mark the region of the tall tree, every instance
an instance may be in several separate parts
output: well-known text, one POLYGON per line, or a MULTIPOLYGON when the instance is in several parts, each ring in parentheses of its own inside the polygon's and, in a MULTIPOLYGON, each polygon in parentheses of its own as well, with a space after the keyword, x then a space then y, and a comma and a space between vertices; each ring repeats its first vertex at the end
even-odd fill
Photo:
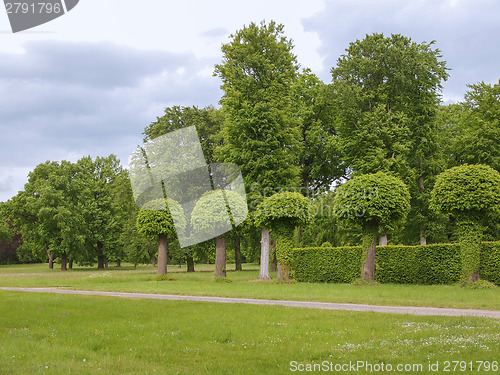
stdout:
POLYGON ((500 80, 498 84, 490 85, 483 82, 468 85, 470 90, 466 93, 464 102, 448 106, 443 110, 447 116, 443 116, 442 126, 447 126, 447 138, 443 140, 448 144, 447 157, 450 167, 466 163, 473 164, 486 164, 500 172, 500 80))
POLYGON ((329 87, 308 69, 304 69, 294 84, 293 88, 294 96, 295 114, 299 120, 301 150, 299 164, 301 171, 301 185, 303 192, 310 196, 314 195, 320 190, 328 190, 333 182, 343 177, 346 172, 340 153, 336 128, 337 119, 336 110, 331 99, 329 87))
POLYGON ((339 108, 341 120, 338 126, 342 150, 346 161, 355 173, 372 173, 378 171, 392 171, 397 173, 407 184, 412 194, 412 208, 415 212, 409 216, 418 220, 412 224, 418 226, 424 243, 429 219, 427 210, 430 187, 429 177, 440 173, 440 165, 436 165, 434 155, 438 151, 435 115, 440 98, 441 82, 448 77, 446 65, 439 50, 433 48, 434 42, 414 43, 410 38, 397 34, 386 37, 382 34, 372 34, 351 44, 344 55, 340 57, 336 67, 332 69, 332 89, 339 108))
MULTIPOLYGON (((247 190, 250 190, 250 212, 255 208, 257 200, 263 198, 261 191, 267 189, 273 192, 281 188, 300 186, 300 121, 294 113, 294 84, 297 80, 298 66, 296 56, 292 53, 293 44, 284 34, 284 26, 271 21, 267 25, 264 21, 259 24, 251 23, 231 36, 231 41, 222 46, 223 60, 221 64, 216 65, 215 74, 221 78, 224 93, 220 102, 226 115, 223 128, 224 144, 216 150, 220 160, 233 163, 241 168, 247 190)), ((263 228, 262 252, 269 248, 269 238, 266 234, 267 229, 263 228)), ((262 274, 269 273, 264 270, 262 274)))
POLYGON ((132 199, 131 192, 123 191, 128 184, 126 173, 120 165, 116 156, 111 155, 107 157, 96 157, 94 161, 90 156, 82 158, 76 163, 77 172, 71 183, 78 192, 79 210, 85 221, 85 242, 90 254, 94 254, 91 258, 97 258, 98 268, 103 269, 106 263, 113 258, 118 259, 123 258, 125 254, 120 254, 121 249, 118 245, 118 241, 126 221, 126 213, 124 209, 131 207, 120 201, 118 195, 121 189, 122 195, 120 199, 132 199))

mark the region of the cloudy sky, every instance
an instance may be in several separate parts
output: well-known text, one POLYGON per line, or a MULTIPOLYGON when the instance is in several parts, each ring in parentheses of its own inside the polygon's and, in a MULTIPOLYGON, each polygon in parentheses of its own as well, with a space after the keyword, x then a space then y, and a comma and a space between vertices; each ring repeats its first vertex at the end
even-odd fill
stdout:
POLYGON ((500 3, 496 0, 327 0, 256 0, 249 2, 222 0, 199 1, 141 0, 82 0, 70 13, 31 30, 13 34, 3 7, 0 12, 0 201, 5 201, 17 193, 27 181, 27 174, 38 164, 47 160, 76 160, 84 155, 101 156, 116 154, 126 166, 129 153, 141 142, 143 128, 161 115, 165 107, 175 105, 217 106, 221 95, 218 78, 212 76, 214 65, 221 61, 220 45, 229 41, 229 35, 249 23, 272 19, 285 25, 286 34, 295 44, 294 51, 303 68, 308 67, 326 82, 330 82, 330 70, 349 43, 375 32, 403 34, 418 42, 436 40, 450 69, 450 79, 444 84, 443 101, 449 103, 462 100, 467 84, 482 81, 495 84, 499 78, 500 44, 497 39, 500 34, 500 3))

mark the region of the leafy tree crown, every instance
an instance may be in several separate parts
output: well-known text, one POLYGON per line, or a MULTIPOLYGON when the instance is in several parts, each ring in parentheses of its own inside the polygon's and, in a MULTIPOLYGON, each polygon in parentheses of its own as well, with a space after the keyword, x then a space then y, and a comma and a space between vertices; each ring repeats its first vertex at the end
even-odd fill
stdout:
POLYGON ((138 213, 137 220, 137 227, 139 232, 147 236, 166 234, 172 234, 176 233, 176 229, 185 229, 187 224, 182 206, 176 201, 169 199, 157 199, 146 203, 138 213), (172 215, 176 217, 175 225, 172 215))
POLYGON ((336 189, 334 201, 334 212, 342 219, 362 225, 366 229, 375 229, 380 230, 384 228, 390 229, 405 220, 410 208, 410 194, 406 185, 398 178, 386 172, 377 172, 379 173, 360 175, 356 176, 336 189))
POLYGON ((480 217, 489 214, 500 214, 500 173, 489 166, 480 164, 472 165, 465 164, 460 166, 454 167, 445 171, 438 176, 433 190, 431 193, 431 208, 439 212, 447 213, 459 217, 476 215, 480 217))

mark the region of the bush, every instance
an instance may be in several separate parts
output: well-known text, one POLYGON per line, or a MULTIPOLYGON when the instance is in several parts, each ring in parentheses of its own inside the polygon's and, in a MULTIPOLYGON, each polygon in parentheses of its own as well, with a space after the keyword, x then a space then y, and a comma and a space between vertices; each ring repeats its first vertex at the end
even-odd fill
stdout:
POLYGON ((362 247, 311 247, 309 248, 302 248, 294 249, 291 262, 291 276, 296 280, 302 282, 324 282, 349 283, 360 276, 362 247))
MULTIPOLYGON (((376 262, 376 281, 383 283, 414 284, 454 284, 459 282, 461 269, 461 257, 460 244, 455 243, 406 246, 401 245, 377 247, 376 262)), ((299 282, 323 282, 350 283, 360 277, 361 263, 361 246, 353 247, 315 247, 294 249, 291 262, 292 277, 299 282)), ((483 242, 481 250, 480 276, 482 280, 489 281, 500 286, 500 242, 483 242)))
POLYGON ((485 280, 491 281, 497 285, 500 285, 500 242, 483 242, 481 254, 480 259, 480 277, 485 280))
POLYGON ((483 280, 478 280, 478 281, 471 283, 465 285, 466 288, 471 289, 478 289, 482 290, 487 289, 492 289, 496 288, 496 285, 493 283, 489 281, 483 280))

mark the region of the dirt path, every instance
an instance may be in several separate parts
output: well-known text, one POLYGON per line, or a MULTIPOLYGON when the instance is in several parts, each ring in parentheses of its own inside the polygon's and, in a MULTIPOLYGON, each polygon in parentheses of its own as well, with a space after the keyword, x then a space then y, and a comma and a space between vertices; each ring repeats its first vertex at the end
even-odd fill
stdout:
POLYGON ((45 293, 88 295, 128 298, 138 298, 164 300, 185 301, 206 302, 260 305, 269 305, 331 310, 339 310, 404 314, 435 316, 463 316, 486 317, 500 319, 500 311, 492 310, 460 309, 425 307, 382 306, 358 304, 334 303, 278 300, 253 299, 199 296, 172 295, 158 294, 116 292, 93 291, 58 289, 60 288, 33 288, 11 287, 0 287, 0 290, 45 293))

